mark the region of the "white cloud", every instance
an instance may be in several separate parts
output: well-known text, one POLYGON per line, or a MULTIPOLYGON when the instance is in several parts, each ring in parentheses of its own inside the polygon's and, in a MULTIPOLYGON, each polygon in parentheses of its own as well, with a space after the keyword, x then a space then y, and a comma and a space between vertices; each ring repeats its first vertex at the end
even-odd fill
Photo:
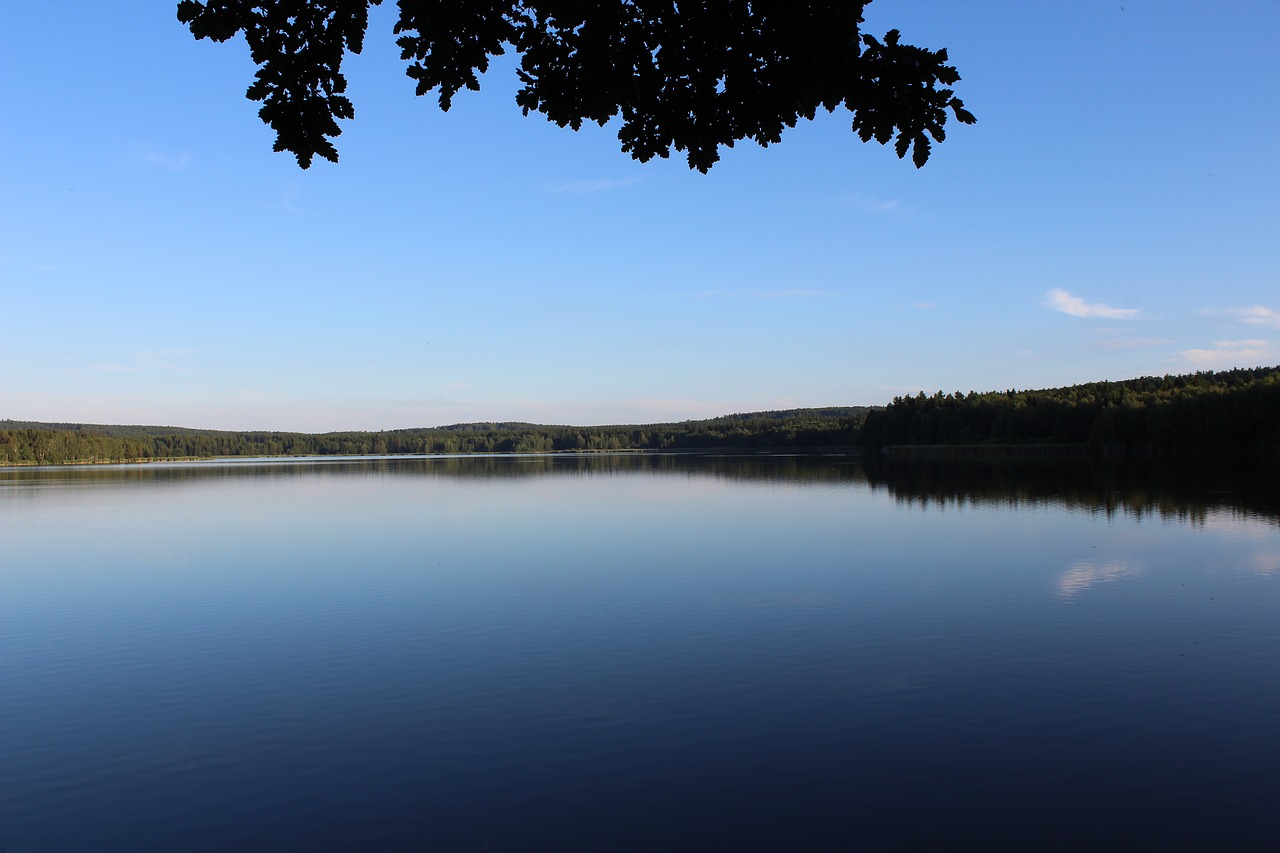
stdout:
POLYGON ((1202 348, 1185 350, 1180 353, 1181 359, 1201 368, 1222 368, 1242 366, 1243 362, 1260 363, 1280 360, 1280 348, 1267 340, 1249 339, 1234 341, 1217 341, 1212 348, 1202 348))
POLYGON ((1142 310, 1133 308, 1115 308, 1099 303, 1087 303, 1082 298, 1075 296, 1060 288, 1055 288, 1046 295, 1045 304, 1053 310, 1072 316, 1089 318, 1126 319, 1138 316, 1142 310))
POLYGON ((936 308, 936 304, 931 302, 913 302, 912 305, 916 308, 922 310, 927 310, 936 308))
POLYGON ((1262 325, 1280 328, 1280 312, 1261 306, 1254 306, 1247 308, 1239 309, 1233 308, 1226 311, 1228 315, 1234 317, 1241 322, 1252 325, 1262 325))

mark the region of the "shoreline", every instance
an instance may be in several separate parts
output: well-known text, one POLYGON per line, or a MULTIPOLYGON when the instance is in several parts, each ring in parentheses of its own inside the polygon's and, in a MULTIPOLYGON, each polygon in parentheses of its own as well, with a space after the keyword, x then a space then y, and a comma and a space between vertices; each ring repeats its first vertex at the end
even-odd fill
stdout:
POLYGON ((737 456, 772 455, 821 456, 827 455, 866 456, 866 449, 851 446, 793 447, 758 447, 710 446, 695 448, 617 448, 613 449, 587 448, 573 450, 431 453, 339 454, 279 454, 202 456, 75 460, 60 462, 20 461, 0 463, 0 471, 11 469, 77 467, 120 465, 145 465, 171 463, 233 461, 255 461, 296 460, 300 461, 433 458, 555 456, 596 455, 668 455, 729 454, 737 456))

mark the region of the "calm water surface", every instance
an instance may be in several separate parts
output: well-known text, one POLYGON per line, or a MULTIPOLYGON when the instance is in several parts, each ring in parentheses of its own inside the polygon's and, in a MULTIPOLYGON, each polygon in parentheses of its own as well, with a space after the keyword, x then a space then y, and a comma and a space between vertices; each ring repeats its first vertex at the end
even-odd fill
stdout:
POLYGON ((1084 463, 1050 466, 864 465, 841 457, 556 456, 269 462, 0 470, 0 846, 4 851, 261 850, 808 850, 957 848, 1265 848, 1280 845, 1280 525, 1270 478, 1097 470, 1084 463))

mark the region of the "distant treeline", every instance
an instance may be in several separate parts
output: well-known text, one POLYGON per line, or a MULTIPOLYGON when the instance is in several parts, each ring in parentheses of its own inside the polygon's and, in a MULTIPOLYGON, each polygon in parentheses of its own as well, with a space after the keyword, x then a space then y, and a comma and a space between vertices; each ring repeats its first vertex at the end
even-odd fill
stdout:
POLYGON ((164 427, 55 424, 0 421, 0 464, 53 464, 249 456, 517 453, 566 451, 734 449, 852 447, 860 440, 859 428, 868 411, 867 407, 835 407, 731 415, 708 420, 644 426, 551 426, 522 423, 473 423, 434 428, 316 434, 272 432, 235 432, 164 427))
POLYGON ((238 432, 143 426, 110 426, 0 421, 0 464, 48 464, 251 456, 518 453, 570 451, 842 448, 876 450, 894 447, 1067 447, 1110 453, 1280 452, 1280 366, 1083 384, 1058 389, 923 395, 896 398, 885 408, 844 407, 763 412, 660 425, 552 426, 523 423, 473 423, 434 428, 315 434, 275 432, 238 432))
POLYGON ((1093 383, 1047 390, 920 395, 896 398, 884 409, 870 411, 863 426, 863 443, 869 448, 914 445, 1027 444, 1076 445, 1096 450, 1140 452, 1171 451, 1280 451, 1280 366, 1093 383))

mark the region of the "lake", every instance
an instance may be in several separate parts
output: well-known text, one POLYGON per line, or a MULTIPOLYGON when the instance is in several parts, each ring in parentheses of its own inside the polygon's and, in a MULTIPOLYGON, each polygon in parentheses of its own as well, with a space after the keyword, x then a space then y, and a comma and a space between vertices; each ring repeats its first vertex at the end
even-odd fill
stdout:
POLYGON ((1269 848, 1280 844, 1280 519, 1275 480, 1247 467, 1105 466, 1089 460, 955 463, 823 457, 640 454, 242 461, 0 470, 0 847, 6 852, 180 850, 704 850, 1269 848))

